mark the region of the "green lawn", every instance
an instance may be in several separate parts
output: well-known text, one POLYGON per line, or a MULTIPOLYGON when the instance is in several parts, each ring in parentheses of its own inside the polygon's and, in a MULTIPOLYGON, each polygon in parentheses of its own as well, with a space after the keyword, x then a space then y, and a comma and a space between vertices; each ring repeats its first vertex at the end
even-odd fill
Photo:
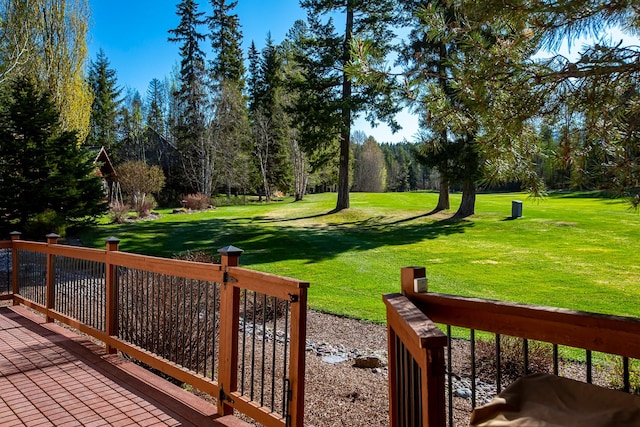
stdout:
MULTIPOLYGON (((490 194, 477 196, 476 216, 465 221, 453 222, 426 214, 436 205, 437 193, 400 193, 370 194, 352 193, 351 209, 335 214, 327 214, 335 206, 335 194, 309 195, 304 202, 293 203, 289 200, 270 204, 224 207, 205 213, 176 215, 164 210, 162 219, 121 225, 104 225, 82 237, 85 244, 104 248, 104 238, 112 235, 122 239, 121 250, 168 257, 177 252, 205 249, 214 252, 218 248, 232 244, 245 250, 240 262, 245 267, 306 280, 311 283, 309 306, 314 309, 376 321, 385 320, 381 294, 399 291, 399 273, 402 266, 426 266, 431 291, 546 305, 612 314, 640 316, 640 267, 638 254, 640 238, 640 214, 630 210, 625 201, 577 193, 553 195, 541 200, 528 199, 525 194, 490 194), (513 198, 524 201, 524 218, 509 220, 513 198)), ((452 195, 452 206, 457 206, 460 195, 452 195)))

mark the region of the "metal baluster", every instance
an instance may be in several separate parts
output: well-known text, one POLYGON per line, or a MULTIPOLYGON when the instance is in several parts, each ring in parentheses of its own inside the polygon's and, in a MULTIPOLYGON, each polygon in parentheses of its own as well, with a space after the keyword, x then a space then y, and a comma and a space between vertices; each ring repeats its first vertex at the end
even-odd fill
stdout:
POLYGON ((275 387, 276 365, 276 348, 277 326, 277 310, 278 300, 276 297, 272 297, 273 303, 273 334, 272 338, 273 342, 272 351, 272 370, 271 375, 272 379, 271 384, 271 407, 272 413, 275 409, 275 387))
POLYGON ((213 379, 216 366, 216 354, 217 348, 215 339, 217 335, 217 330, 218 326, 217 324, 218 296, 218 292, 220 285, 213 283, 214 290, 213 313, 213 328, 212 341, 213 339, 212 346, 212 379, 213 379))
MULTIPOLYGON (((204 317, 205 321, 204 330, 205 337, 204 340, 203 371, 203 376, 207 376, 208 347, 209 337, 209 294, 212 283, 208 282, 205 282, 205 297, 204 308, 205 312, 204 317)), ((215 331, 213 331, 212 335, 215 335, 215 331)))
POLYGON ((264 406, 264 398, 265 376, 265 360, 266 336, 266 329, 267 307, 268 302, 267 299, 267 295, 263 293, 262 304, 262 341, 261 374, 261 406, 264 406))
POLYGON ((630 373, 629 358, 627 357, 623 357, 622 362, 623 360, 623 387, 625 392, 628 393, 630 392, 630 373))
POLYGON ((447 332, 447 362, 448 384, 448 410, 449 426, 453 427, 453 382, 452 375, 453 377, 452 368, 452 347, 451 326, 447 324, 446 328, 447 332))
POLYGON ((525 375, 529 375, 529 357, 528 340, 525 338, 523 338, 523 345, 524 369, 525 375))
POLYGON ((246 346, 246 340, 247 306, 247 290, 242 290, 243 307, 242 316, 243 321, 242 334, 242 341, 241 364, 242 379, 241 382, 241 395, 244 395, 245 387, 245 368, 246 346))
POLYGON ((254 388, 255 380, 255 360, 256 354, 255 356, 256 332, 256 311, 257 295, 255 291, 253 292, 252 327, 252 350, 251 354, 252 358, 251 375, 250 400, 254 401, 254 396, 255 386, 254 388))
POLYGON ((200 348, 201 338, 200 340, 201 334, 201 306, 202 302, 201 299, 202 285, 202 281, 198 279, 197 294, 197 305, 196 303, 197 308, 196 319, 197 324, 196 333, 196 350, 195 371, 200 373, 200 348))
POLYGON ((558 346, 557 344, 553 344, 553 371, 554 375, 558 375, 559 373, 559 355, 558 346))
POLYGON ((501 334, 495 334, 496 356, 496 379, 497 393, 499 394, 501 391, 502 374, 501 367, 501 334))
POLYGON ((290 336, 289 331, 289 315, 290 305, 289 301, 286 301, 285 312, 285 323, 284 327, 285 335, 284 339, 283 360, 283 399, 283 414, 288 417, 288 411, 286 406, 287 398, 288 373, 287 369, 288 353, 288 341, 290 336))
POLYGON ((476 365, 475 342, 475 330, 471 328, 470 332, 471 348, 471 388, 472 408, 476 408, 476 365))
POLYGON ((592 351, 590 350, 586 350, 586 379, 587 383, 591 384, 592 382, 592 351))

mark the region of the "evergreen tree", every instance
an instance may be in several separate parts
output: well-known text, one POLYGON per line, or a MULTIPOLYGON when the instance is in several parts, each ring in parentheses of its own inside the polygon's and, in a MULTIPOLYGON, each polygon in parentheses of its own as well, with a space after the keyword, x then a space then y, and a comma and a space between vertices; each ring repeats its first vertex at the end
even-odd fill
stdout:
MULTIPOLYGON (((291 154, 291 162, 293 174, 294 197, 296 202, 302 200, 306 193, 312 169, 309 160, 309 144, 306 144, 304 138, 308 133, 304 132, 300 125, 304 120, 299 119, 301 112, 297 107, 301 104, 300 99, 302 95, 298 88, 297 82, 301 81, 302 75, 302 68, 298 60, 300 53, 301 40, 307 29, 306 23, 299 19, 290 30, 280 48, 282 63, 282 98, 284 110, 288 121, 288 130, 289 150, 291 154)), ((253 56, 250 49, 250 58, 253 56)))
MULTIPOLYGON (((577 166, 594 167, 593 173, 608 176, 608 187, 630 195, 634 204, 640 203, 640 196, 637 189, 640 164, 634 150, 629 148, 639 146, 633 117, 640 115, 640 94, 637 81, 640 76, 640 48, 610 37, 609 30, 615 27, 628 34, 637 35, 640 24, 640 13, 635 2, 582 1, 574 0, 559 2, 518 2, 517 7, 505 7, 505 2, 491 0, 481 3, 470 1, 459 2, 460 6, 478 22, 507 22, 509 27, 524 36, 512 40, 511 48, 533 42, 551 54, 543 52, 523 64, 508 55, 499 56, 484 49, 478 49, 476 72, 487 77, 516 73, 522 73, 528 79, 526 84, 516 81, 503 81, 504 90, 509 91, 513 99, 543 99, 546 103, 538 108, 538 114, 548 117, 558 115, 559 124, 568 110, 576 120, 582 140, 579 144, 571 143, 572 134, 562 135, 563 130, 570 130, 571 126, 559 125, 560 134, 559 155, 577 166), (573 45, 582 35, 593 41, 583 41, 575 60, 554 53, 563 41, 573 45)), ((572 175, 573 184, 593 182, 590 176, 572 175)), ((520 117, 529 117, 533 114, 521 105, 512 110, 520 117)))
POLYGON ((388 0, 373 2, 362 0, 302 0, 301 5, 308 11, 309 32, 303 46, 307 58, 300 61, 305 70, 301 85, 302 96, 300 106, 308 116, 305 127, 319 137, 319 146, 326 146, 336 135, 339 142, 339 170, 338 195, 336 210, 349 208, 350 135, 352 122, 358 114, 366 111, 368 119, 373 122, 377 119, 387 120, 395 130, 397 126, 392 117, 400 107, 390 98, 390 86, 378 81, 374 87, 366 85, 355 85, 346 69, 353 59, 352 50, 352 41, 355 37, 363 39, 378 53, 390 51, 389 44, 394 37, 389 28, 394 22, 393 12, 394 2, 388 0), (331 18, 325 23, 320 22, 320 17, 330 15, 336 12, 341 12, 345 15, 344 32, 337 34, 331 18))
POLYGON ((62 130, 58 113, 50 95, 38 93, 34 84, 24 77, 12 84, 9 98, 0 112, 0 224, 5 232, 10 227, 28 231, 40 224, 50 227, 48 232, 62 232, 66 225, 91 220, 104 211, 105 207, 103 200, 105 192, 101 182, 94 172, 96 168, 90 155, 79 146, 76 132, 62 130))
POLYGON ((166 114, 167 116, 167 96, 165 84, 155 77, 149 84, 146 96, 147 111, 146 124, 149 129, 158 136, 166 137, 167 131, 166 114))
POLYGON ((239 90, 244 89, 244 78, 245 70, 243 56, 241 47, 242 41, 242 34, 239 21, 237 14, 230 13, 237 5, 237 1, 233 1, 227 4, 227 0, 211 0, 211 4, 213 11, 212 16, 208 19, 208 23, 210 31, 209 35, 214 55, 214 59, 210 61, 211 76, 214 82, 228 81, 237 84, 239 90))
POLYGON ((250 101, 254 143, 254 152, 258 170, 260 174, 262 191, 267 201, 271 198, 272 192, 276 190, 287 191, 290 185, 291 177, 291 165, 287 141, 289 136, 288 118, 285 111, 283 97, 282 68, 282 59, 279 49, 274 45, 269 33, 266 44, 258 63, 250 62, 250 69, 258 74, 250 76, 250 92, 253 96, 250 101))
POLYGON ((227 197, 231 197, 232 189, 244 190, 248 188, 252 171, 251 166, 252 162, 249 157, 250 148, 250 126, 244 97, 236 85, 229 80, 223 80, 216 93, 214 100, 214 115, 208 127, 209 138, 215 143, 218 161, 216 179, 216 185, 223 185, 227 197))
POLYGON ((118 140, 117 142, 118 112, 121 101, 119 98, 121 91, 117 86, 116 70, 109 68, 109 62, 104 52, 101 48, 97 55, 95 62, 91 62, 88 74, 88 81, 94 97, 91 110, 89 132, 85 144, 89 146, 105 147, 114 162, 117 162, 118 140))
POLYGON ((206 36, 199 32, 199 27, 206 23, 203 12, 199 12, 197 3, 193 0, 182 0, 177 7, 177 14, 180 18, 180 22, 177 28, 169 31, 173 35, 168 41, 180 43, 180 60, 179 85, 176 92, 177 106, 178 110, 176 116, 177 121, 174 133, 176 137, 185 179, 194 191, 211 196, 213 189, 215 166, 215 147, 206 134, 206 123, 207 89, 205 81, 205 56, 200 47, 200 42, 204 40, 206 36))
POLYGON ((227 4, 227 0, 211 0, 213 14, 208 20, 210 38, 214 57, 210 62, 210 74, 212 90, 211 109, 213 113, 209 121, 208 135, 216 150, 218 161, 216 182, 223 185, 227 196, 231 196, 232 188, 246 190, 251 172, 246 164, 251 164, 248 159, 250 127, 247 108, 243 93, 245 69, 241 47, 242 37, 238 15, 231 13, 237 4, 237 0, 227 4))
POLYGON ((427 166, 437 168, 440 174, 441 195, 436 210, 448 208, 448 184, 461 185, 463 192, 462 200, 455 217, 465 217, 474 214, 477 185, 482 178, 497 181, 520 178, 533 190, 539 189, 540 185, 530 160, 537 154, 532 130, 526 121, 541 103, 534 93, 528 90, 532 84, 519 69, 533 50, 533 44, 510 23, 491 20, 480 21, 457 2, 444 0, 436 1, 403 1, 404 9, 409 13, 412 30, 405 51, 404 61, 407 66, 409 101, 416 101, 421 115, 423 145, 421 159, 427 166), (502 73, 490 68, 481 68, 487 56, 497 60, 508 58, 513 65, 510 71, 502 73), (508 85, 518 86, 518 91, 503 89, 508 85), (515 111, 525 115, 520 117, 515 111))
POLYGON ((123 160, 135 160, 146 161, 147 155, 148 142, 145 137, 144 107, 141 95, 137 90, 129 90, 123 101, 122 107, 120 111, 120 126, 121 150, 118 157, 123 160))

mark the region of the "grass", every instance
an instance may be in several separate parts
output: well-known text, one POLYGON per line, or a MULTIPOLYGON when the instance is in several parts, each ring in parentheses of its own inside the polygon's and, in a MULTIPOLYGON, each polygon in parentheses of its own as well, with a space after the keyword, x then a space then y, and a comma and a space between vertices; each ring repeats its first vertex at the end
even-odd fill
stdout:
MULTIPOLYGON (((476 216, 460 222, 447 221, 448 215, 426 215, 436 205, 437 193, 394 193, 378 194, 352 193, 350 210, 329 214, 335 203, 335 194, 310 195, 302 202, 293 203, 288 199, 277 203, 222 207, 214 211, 176 216, 167 210, 159 220, 118 225, 103 225, 81 237, 87 245, 104 248, 104 238, 114 235, 122 239, 121 250, 166 257, 189 250, 211 250, 232 244, 245 250, 240 262, 245 267, 306 280, 311 283, 309 306, 318 310, 375 321, 385 321, 381 294, 399 291, 399 273, 402 266, 417 265, 426 266, 430 290, 452 294, 537 304, 619 315, 640 316, 640 267, 636 253, 640 239, 640 215, 630 209, 624 200, 604 198, 592 193, 556 194, 541 200, 530 200, 523 194, 484 194, 477 197, 476 216), (512 199, 524 200, 523 219, 509 220, 512 199)), ((459 204, 459 195, 453 194, 452 206, 459 204)))

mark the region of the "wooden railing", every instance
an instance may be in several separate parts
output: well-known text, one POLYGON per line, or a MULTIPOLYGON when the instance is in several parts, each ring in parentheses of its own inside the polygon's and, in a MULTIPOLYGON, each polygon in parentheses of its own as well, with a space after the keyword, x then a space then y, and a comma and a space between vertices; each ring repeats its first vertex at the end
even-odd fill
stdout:
POLYGON ((119 251, 119 239, 106 239, 106 250, 57 245, 58 235, 47 235, 47 244, 20 240, 20 233, 12 233, 10 241, 0 241, 0 299, 27 306, 44 314, 48 322, 59 321, 104 342, 107 353, 121 352, 126 356, 215 397, 219 415, 230 415, 236 410, 267 426, 302 426, 304 417, 304 386, 307 298, 307 282, 239 268, 238 263, 241 250, 231 246, 219 250, 221 264, 211 264, 138 255, 119 251))
POLYGON ((530 344, 545 342, 552 354, 549 368, 553 374, 562 375, 559 359, 559 346, 585 351, 582 363, 585 372, 583 381, 591 383, 593 379, 593 351, 617 357, 621 361, 620 389, 630 392, 630 367, 634 359, 640 359, 640 319, 582 312, 556 308, 528 305, 415 291, 416 279, 426 278, 425 269, 421 267, 402 268, 402 294, 385 295, 383 299, 387 307, 389 358, 390 426, 437 426, 454 425, 454 412, 452 380, 456 375, 452 370, 452 358, 465 359, 471 364, 465 374, 470 375, 471 407, 476 407, 476 364, 475 331, 489 332, 494 335, 496 362, 495 388, 498 394, 505 383, 502 373, 501 336, 521 337, 523 373, 530 373, 530 344), (452 355, 452 328, 468 330, 470 355, 452 355), (435 325, 444 325, 445 334, 435 325), (419 375, 412 366, 419 367, 419 375))

